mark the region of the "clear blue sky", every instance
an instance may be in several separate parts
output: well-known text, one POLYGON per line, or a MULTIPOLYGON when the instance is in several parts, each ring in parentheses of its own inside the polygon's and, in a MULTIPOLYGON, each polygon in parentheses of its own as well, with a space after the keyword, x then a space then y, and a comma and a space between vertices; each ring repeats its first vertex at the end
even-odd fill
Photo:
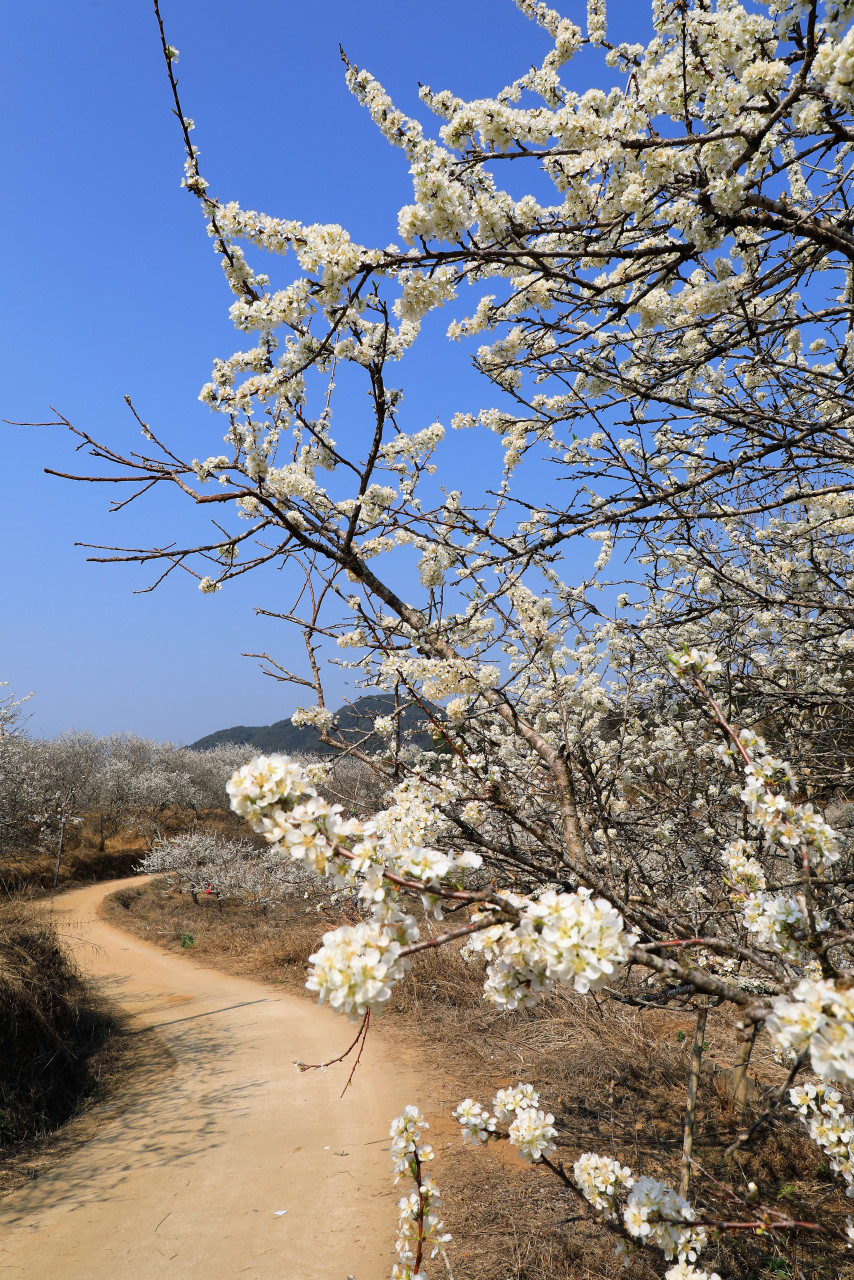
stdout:
MULTIPOLYGON (((149 0, 28 0, 4 7, 1 78, 6 196, 0 213, 6 250, 0 417, 31 420, 49 417, 49 404, 94 435, 133 448, 137 437, 122 398, 128 392, 157 431, 185 443, 190 456, 219 452, 222 425, 196 402, 214 356, 228 356, 239 344, 227 318, 230 299, 194 201, 180 187, 183 160, 149 0)), ((73 726, 101 732, 123 730, 186 741, 232 723, 266 723, 290 714, 299 698, 263 677, 240 652, 267 649, 286 661, 297 640, 280 625, 255 618, 252 607, 282 608, 275 581, 242 580, 212 597, 200 595, 192 578, 176 575, 154 594, 132 594, 151 579, 133 567, 89 565, 75 541, 129 545, 193 537, 202 528, 197 511, 159 499, 121 516, 108 516, 106 486, 77 486, 43 475, 43 468, 80 469, 70 438, 58 429, 3 427, 0 515, 2 536, 0 674, 19 695, 33 690, 31 732, 50 735, 73 726)), ((404 158, 388 146, 344 87, 338 44, 383 82, 402 108, 418 112, 418 80, 471 97, 491 94, 542 58, 548 39, 507 0, 322 0, 310 5, 282 0, 162 0, 169 40, 179 48, 183 107, 196 121, 203 171, 217 196, 285 217, 342 223, 362 242, 384 244, 395 237, 395 211, 411 194, 404 158)), ((470 379, 461 360, 438 378, 432 360, 442 352, 435 344, 403 373, 407 396, 428 422, 469 407, 470 379)), ((608 19, 621 40, 646 37, 647 6, 611 1, 608 19)), ((585 5, 564 0, 561 11, 583 24, 585 5)))

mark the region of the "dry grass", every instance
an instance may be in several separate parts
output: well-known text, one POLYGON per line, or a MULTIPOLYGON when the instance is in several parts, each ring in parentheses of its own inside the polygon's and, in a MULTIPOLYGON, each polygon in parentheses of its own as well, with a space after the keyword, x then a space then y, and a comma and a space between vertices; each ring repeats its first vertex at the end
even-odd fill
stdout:
POLYGON ((25 903, 6 904, 0 913, 0 1019, 4 1028, 0 1046, 0 1147, 17 1146, 45 1136, 78 1112, 85 1100, 99 1095, 109 1056, 104 1053, 116 1027, 114 1021, 94 997, 61 947, 52 928, 25 903))
POLYGON ((190 896, 172 891, 165 880, 156 880, 147 885, 123 889, 108 898, 102 910, 105 918, 167 949, 186 953, 230 973, 302 989, 308 956, 314 950, 323 931, 340 921, 335 908, 314 897, 294 903, 290 910, 269 913, 202 895, 196 905, 190 896))
MULTIPOLYGON (((508 1147, 463 1148, 449 1111, 466 1093, 487 1103, 496 1089, 521 1079, 533 1083, 556 1118, 561 1136, 560 1158, 569 1165, 584 1150, 615 1155, 636 1171, 678 1184, 682 1122, 694 1019, 687 1013, 639 1011, 628 1006, 562 994, 527 1012, 502 1015, 483 1003, 481 970, 447 948, 422 954, 378 1023, 378 1032, 439 1082, 443 1108, 429 1116, 437 1155, 434 1174, 444 1193, 446 1222, 455 1239, 451 1258, 459 1280, 584 1280, 652 1280, 666 1269, 659 1253, 642 1249, 625 1272, 614 1256, 610 1237, 589 1214, 579 1221, 579 1207, 544 1168, 526 1169, 508 1147)), ((120 892, 107 907, 108 918, 148 939, 222 969, 302 990, 307 959, 325 929, 342 922, 340 912, 325 899, 300 899, 266 916, 238 904, 194 903, 161 882, 120 892)), ((726 1078, 717 1068, 728 1066, 733 1042, 731 1016, 711 1011, 706 1034, 708 1067, 700 1084, 695 1156, 711 1176, 742 1189, 755 1180, 765 1202, 843 1229, 850 1207, 797 1120, 786 1116, 736 1160, 723 1157, 735 1130, 726 1078)), ((748 1234, 711 1244, 702 1260, 725 1280, 831 1280, 854 1273, 840 1245, 803 1238, 796 1249, 748 1234)), ((752 1066, 761 1083, 780 1080, 779 1068, 760 1039, 752 1066)), ((714 1185, 701 1177, 697 1187, 707 1202, 714 1185)))

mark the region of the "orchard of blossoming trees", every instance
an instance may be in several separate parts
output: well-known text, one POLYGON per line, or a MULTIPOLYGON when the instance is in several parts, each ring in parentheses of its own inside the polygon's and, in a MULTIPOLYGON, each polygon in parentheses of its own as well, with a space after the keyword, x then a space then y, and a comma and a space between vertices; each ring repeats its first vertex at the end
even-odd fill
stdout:
MULTIPOLYGON (((840 1177, 854 1188, 853 1121, 844 1104, 854 1078, 854 867, 845 827, 854 737, 854 470, 854 220, 849 197, 854 151, 854 6, 847 0, 752 3, 653 0, 650 44, 626 44, 606 23, 604 0, 589 0, 586 31, 542 2, 515 0, 553 41, 545 61, 487 99, 466 102, 449 90, 421 89, 437 136, 399 109, 368 70, 346 63, 347 85, 412 173, 413 200, 396 214, 398 243, 378 248, 353 243, 345 229, 250 211, 212 196, 176 89, 176 50, 160 37, 187 152, 185 186, 198 201, 234 299, 230 316, 247 341, 215 367, 201 394, 226 433, 207 458, 181 460, 141 418, 146 452, 127 456, 71 427, 119 480, 175 487, 218 519, 215 539, 170 551, 112 549, 104 555, 191 568, 206 593, 271 560, 301 569, 310 608, 285 615, 303 633, 314 703, 297 717, 334 743, 319 652, 333 636, 365 686, 395 691, 399 706, 442 704, 435 751, 414 750, 387 716, 377 726, 389 749, 365 761, 388 779, 385 806, 369 821, 343 817, 286 758, 257 759, 232 779, 232 803, 278 854, 353 890, 363 904, 363 922, 327 933, 313 958, 308 987, 356 1019, 381 1006, 419 951, 461 938, 485 969, 485 999, 512 1011, 565 984, 648 1005, 735 1005, 740 1015, 744 1067, 756 1028, 769 1032, 789 1073, 757 1124, 790 1099, 840 1177), (404 406, 395 373, 429 311, 448 310, 448 361, 471 357, 482 381, 481 403, 463 406, 447 427, 500 437, 504 475, 496 489, 463 492, 445 466, 445 427, 404 406), (363 379, 371 413, 336 420, 334 384, 363 379), (577 54, 596 87, 566 88, 577 54), (626 970, 648 974, 639 996, 626 970)), ((669 1280, 707 1277, 698 1256, 725 1222, 692 1173, 689 1104, 681 1191, 634 1173, 606 1151, 557 1160, 553 1118, 524 1086, 498 1092, 491 1111, 469 1098, 457 1110, 464 1134, 477 1143, 507 1138, 601 1217, 621 1250, 660 1249, 669 1280)), ((415 1108, 393 1125, 395 1167, 417 1185, 401 1203, 398 1276, 413 1280, 445 1241, 415 1108)), ((725 1213, 729 1227, 786 1236, 840 1232, 732 1190, 725 1213)))
POLYGON ((227 806, 226 781, 245 756, 244 750, 226 744, 205 752, 149 741, 132 734, 99 737, 91 733, 71 731, 51 740, 29 738, 23 731, 22 701, 8 696, 0 699, 0 850, 5 887, 27 878, 39 855, 49 854, 54 863, 54 887, 63 866, 63 854, 79 845, 84 821, 88 838, 102 855, 111 836, 140 836, 150 844, 176 826, 191 829, 202 812, 215 811, 222 817, 227 806))

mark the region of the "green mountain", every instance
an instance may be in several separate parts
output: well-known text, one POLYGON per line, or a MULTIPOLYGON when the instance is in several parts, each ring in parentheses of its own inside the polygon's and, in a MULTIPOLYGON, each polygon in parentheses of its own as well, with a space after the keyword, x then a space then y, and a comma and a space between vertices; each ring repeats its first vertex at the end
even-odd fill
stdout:
MULTIPOLYGON (((225 743, 250 747, 256 753, 312 754, 331 754, 333 749, 320 741, 315 730, 310 727, 295 727, 288 718, 266 726, 250 726, 240 725, 216 731, 189 745, 192 750, 207 750, 225 743)), ((394 708, 394 698, 389 694, 364 695, 342 707, 334 714, 334 722, 346 741, 355 742, 369 734, 364 746, 367 751, 380 751, 385 741, 370 731, 376 717, 390 714, 394 708)), ((431 722, 423 710, 409 706, 402 715, 403 728, 408 741, 427 749, 435 747, 431 722)), ((430 711, 439 721, 444 717, 441 709, 431 706, 430 711)))

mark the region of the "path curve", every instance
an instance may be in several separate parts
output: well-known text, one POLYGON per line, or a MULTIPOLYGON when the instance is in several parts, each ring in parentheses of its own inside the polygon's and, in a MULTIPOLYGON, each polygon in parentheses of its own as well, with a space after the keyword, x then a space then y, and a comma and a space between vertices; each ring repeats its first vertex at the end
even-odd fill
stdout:
POLYGON ((378 1038, 370 1039, 352 1087, 341 1101, 342 1069, 299 1074, 292 1061, 320 1062, 333 1056, 351 1039, 352 1029, 343 1018, 271 986, 205 969, 112 927, 96 916, 105 895, 142 880, 135 877, 65 892, 52 902, 51 912, 60 933, 98 989, 130 1015, 132 1028, 154 1028, 176 1060, 175 1069, 149 1080, 137 1099, 92 1140, 35 1181, 0 1201, 0 1277, 18 1280, 233 1280, 380 1280, 390 1274, 397 1192, 392 1186, 388 1136, 389 1121, 407 1102, 419 1100, 415 1074, 389 1061, 378 1038))

